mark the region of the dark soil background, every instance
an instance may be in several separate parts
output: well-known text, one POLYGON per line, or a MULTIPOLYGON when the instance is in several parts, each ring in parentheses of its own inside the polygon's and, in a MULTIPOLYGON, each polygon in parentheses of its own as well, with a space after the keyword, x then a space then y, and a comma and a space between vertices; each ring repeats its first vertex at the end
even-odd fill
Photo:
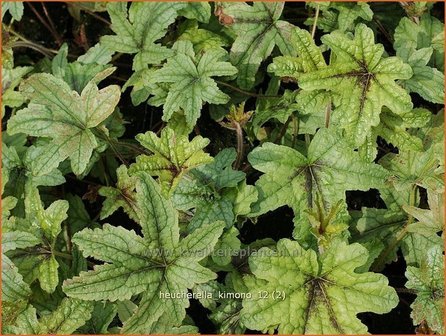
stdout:
MULTIPOLYGON (((109 19, 107 13, 94 13, 83 11, 78 20, 69 15, 68 7, 73 5, 60 2, 49 3, 29 2, 25 5, 24 16, 20 22, 14 24, 17 32, 28 39, 48 49, 58 50, 62 41, 69 44, 70 60, 74 60, 97 42, 100 36, 111 33, 107 23, 109 19), (53 23, 58 36, 54 36, 42 21, 49 23, 49 17, 53 23)), ((406 293, 400 293, 400 304, 388 314, 381 315, 370 313, 363 313, 358 316, 368 327, 371 334, 414 334, 415 330, 410 317, 410 305, 414 299, 413 295, 406 293)), ((260 217, 256 224, 246 222, 241 230, 240 237, 243 243, 249 243, 258 239, 270 237, 275 240, 292 237, 293 223, 293 214, 290 208, 284 207, 260 217)), ((128 89, 122 96, 119 106, 126 122, 126 132, 123 138, 131 140, 136 134, 150 130, 156 131, 162 126, 160 109, 144 104, 134 107, 131 102, 128 89)), ((405 14, 398 3, 377 3, 370 3, 375 15, 374 20, 368 24, 375 30, 377 40, 384 45, 387 52, 394 53, 390 34, 405 14)), ((213 156, 223 147, 235 146, 236 140, 231 133, 212 120, 205 108, 195 130, 211 140, 210 151, 213 156)), ((375 189, 368 192, 347 192, 347 200, 350 210, 360 210, 362 206, 382 208, 386 207, 375 189)), ((306 19, 313 14, 311 9, 305 7, 303 2, 286 3, 283 16, 285 20, 301 27, 306 19)), ((187 313, 194 319, 201 333, 216 333, 216 328, 207 317, 208 311, 193 299, 187 313)), ((118 68, 114 75, 105 81, 104 86, 114 82, 122 86, 131 74, 132 55, 123 55, 114 63, 118 68)), ((400 256, 399 260, 387 266, 383 272, 389 279, 391 287, 402 288, 407 280, 404 276, 405 266, 404 259, 400 256)), ((69 192, 81 196, 94 189, 94 184, 101 182, 89 176, 86 180, 80 181, 72 176, 64 185, 63 193, 69 192)), ((15 65, 23 65, 36 64, 44 55, 30 48, 14 48, 15 65)), ((139 231, 139 227, 128 218, 121 210, 105 220, 112 224, 119 225, 139 231)), ((97 202, 83 201, 92 219, 100 212, 102 200, 98 198, 97 202)), ((379 157, 389 152, 397 152, 397 149, 383 141, 379 141, 379 157)), ((436 3, 431 13, 443 20, 444 3, 436 3)), ((414 105, 434 108, 416 95, 412 95, 414 105)), ((248 182, 253 183, 258 176, 254 171, 248 171, 248 182)), ((253 108, 255 101, 252 97, 247 103, 247 108, 253 108)), ((321 31, 316 32, 316 42, 320 42, 321 31)), ((4 34, 2 39, 7 40, 8 36, 4 34)), ((265 89, 260 86, 256 90, 265 89)), ((256 333, 248 330, 247 333, 256 333)))

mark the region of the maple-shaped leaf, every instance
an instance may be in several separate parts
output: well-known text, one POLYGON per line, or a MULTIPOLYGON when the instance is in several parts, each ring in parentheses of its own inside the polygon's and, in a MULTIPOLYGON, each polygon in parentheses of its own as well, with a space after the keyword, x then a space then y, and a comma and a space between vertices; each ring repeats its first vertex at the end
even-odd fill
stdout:
POLYGON ((20 335, 29 334, 29 335, 44 334, 63 334, 65 335, 74 333, 78 328, 82 326, 91 318, 91 314, 93 310, 93 303, 91 302, 68 298, 64 298, 56 310, 42 316, 38 320, 36 309, 30 305, 22 312, 18 315, 14 326, 8 326, 7 329, 8 333, 20 335))
POLYGON ((396 190, 410 190, 415 186, 419 186, 433 191, 442 192, 444 189, 444 168, 437 157, 438 153, 435 152, 435 147, 431 147, 423 152, 419 152, 411 150, 400 151, 398 154, 392 153, 388 153, 379 160, 379 164, 386 168, 392 175, 392 183, 396 190))
POLYGON ((194 169, 189 172, 190 178, 182 180, 177 189, 173 195, 173 201, 177 209, 185 211, 191 209, 195 209, 195 214, 188 226, 189 231, 213 222, 217 220, 223 220, 228 228, 233 224, 235 218, 234 209, 234 196, 231 190, 237 187, 238 183, 244 179, 245 175, 243 172, 232 169, 232 165, 236 158, 236 152, 234 148, 226 148, 219 152, 212 163, 194 169))
POLYGON ((202 150, 209 144, 209 140, 200 136, 195 136, 191 142, 186 134, 177 135, 170 127, 165 127, 161 132, 160 138, 153 132, 149 131, 144 134, 140 134, 136 135, 136 139, 146 148, 154 154, 150 155, 139 155, 136 159, 136 163, 132 164, 129 170, 130 174, 140 171, 146 172, 153 176, 158 176, 163 192, 167 194, 174 191, 184 174, 189 170, 212 161, 212 157, 202 150))
POLYGON ((425 321, 432 331, 439 334, 444 334, 445 329, 444 322, 444 257, 442 247, 438 246, 434 246, 425 252, 425 256, 419 268, 408 265, 405 275, 408 280, 405 286, 409 289, 414 290, 417 296, 415 300, 411 305, 412 311, 411 316, 415 326, 425 321))
POLYGON ((246 89, 252 88, 255 82, 255 77, 260 65, 271 53, 276 45, 283 55, 295 55, 295 50, 293 45, 289 41, 293 25, 280 19, 284 6, 284 2, 254 2, 252 6, 243 2, 221 2, 216 7, 215 13, 219 18, 220 22, 234 31, 237 37, 231 47, 230 56, 231 61, 239 70, 237 82, 240 87, 246 89))
POLYGON ((303 209, 314 208, 317 197, 320 197, 325 208, 329 205, 345 198, 345 190, 367 190, 371 188, 376 188, 383 184, 389 175, 386 170, 378 165, 364 161, 359 156, 338 133, 330 129, 320 129, 316 134, 310 144, 306 156, 292 148, 271 143, 265 143, 261 146, 256 148, 248 155, 248 159, 254 168, 264 173, 255 184, 259 193, 258 202, 254 204, 253 211, 249 216, 257 216, 285 205, 290 206, 296 215, 302 213, 303 209))
POLYGON ((355 34, 353 39, 338 31, 322 37, 322 42, 331 49, 335 59, 330 65, 322 69, 301 75, 298 83, 301 88, 308 91, 325 89, 338 95, 334 101, 335 108, 332 114, 333 123, 337 124, 346 131, 346 135, 354 146, 359 146, 365 142, 366 136, 370 134, 371 128, 379 124, 382 106, 386 106, 394 113, 399 114, 412 110, 412 103, 409 94, 394 81, 398 79, 409 79, 412 75, 412 71, 409 65, 405 64, 397 57, 391 57, 383 58, 384 48, 381 44, 375 44, 373 30, 360 23, 355 30, 355 34))
POLYGON ((105 224, 102 229, 86 229, 74 235, 73 240, 79 247, 85 256, 90 256, 105 262, 103 265, 95 266, 94 270, 80 273, 80 275, 64 282, 63 289, 68 296, 85 300, 126 300, 137 294, 143 294, 137 311, 124 323, 123 332, 133 333, 144 332, 155 332, 167 326, 179 326, 186 315, 185 309, 190 303, 185 295, 188 288, 192 288, 194 284, 206 282, 217 277, 213 272, 198 263, 212 251, 225 225, 221 222, 211 223, 203 229, 199 229, 180 241, 177 213, 171 202, 162 196, 159 185, 146 173, 137 173, 136 198, 139 223, 142 228, 143 236, 139 236, 135 232, 105 224), (167 295, 183 295, 180 297, 162 297, 163 293, 167 295))
POLYGON ((169 87, 168 92, 163 108, 163 120, 167 121, 171 118, 173 113, 181 109, 183 110, 186 118, 186 122, 190 125, 195 125, 196 121, 200 115, 203 103, 207 102, 211 104, 226 104, 229 100, 229 96, 221 91, 212 77, 226 76, 230 76, 237 73, 237 69, 228 62, 222 61, 226 53, 224 50, 216 49, 212 49, 201 54, 196 55, 193 49, 193 44, 189 41, 177 41, 173 47, 176 52, 175 56, 169 58, 164 66, 152 75, 151 82, 156 83, 171 83, 169 87))
MULTIPOLYGON (((426 22, 433 22, 438 19, 431 18, 427 13, 421 17, 419 24, 414 22, 408 18, 402 18, 395 30, 394 37, 395 37, 394 46, 397 55, 412 67, 413 72, 413 76, 409 79, 402 81, 403 86, 411 92, 416 92, 425 99, 434 103, 443 103, 444 99, 444 76, 443 72, 438 70, 432 61, 435 57, 434 53, 438 53, 439 50, 434 49, 432 39, 428 37, 435 31, 427 31, 426 22)), ((437 33, 441 32, 437 30, 437 33)))
POLYGON ((178 15, 184 16, 190 19, 196 19, 203 22, 208 22, 210 15, 210 4, 204 3, 170 2, 171 3, 151 2, 131 3, 130 8, 127 9, 128 3, 110 3, 106 6, 112 22, 111 28, 117 35, 108 35, 101 37, 101 44, 113 51, 130 54, 136 54, 133 61, 133 70, 137 71, 146 68, 147 64, 158 64, 168 57, 172 56, 173 52, 170 49, 158 42, 166 33, 170 25, 175 22, 178 15))
POLYGON ((136 54, 133 63, 133 69, 138 70, 142 69, 144 64, 158 64, 167 57, 173 54, 167 47, 155 42, 165 35, 170 24, 174 22, 177 16, 177 10, 183 6, 178 3, 159 3, 155 2, 147 3, 132 3, 127 11, 127 3, 122 2, 120 3, 109 3, 106 7, 112 23, 111 28, 117 35, 108 35, 101 37, 101 44, 114 51, 131 54, 136 54))
POLYGON ((102 196, 106 197, 101 210, 100 218, 101 220, 108 217, 121 207, 133 220, 137 221, 137 214, 135 210, 135 199, 136 177, 128 175, 127 166, 123 165, 116 170, 117 178, 116 187, 112 187, 106 186, 99 189, 98 193, 102 196))
POLYGON ((398 297, 394 289, 388 286, 388 279, 383 275, 369 272, 361 273, 354 271, 366 262, 368 257, 367 250, 359 244, 348 245, 338 240, 333 242, 323 254, 318 254, 312 250, 305 250, 297 242, 282 238, 277 244, 277 251, 264 247, 248 259, 253 276, 248 277, 245 282, 252 297, 244 299, 241 314, 241 320, 247 328, 264 331, 278 329, 278 334, 365 334, 368 328, 357 318, 357 314, 363 312, 386 313, 397 305, 398 297))
POLYGON ((32 76, 22 83, 21 90, 30 100, 28 107, 19 111, 8 120, 8 130, 9 134, 23 133, 38 137, 48 137, 53 139, 36 160, 35 165, 42 167, 42 171, 48 173, 57 167, 58 163, 70 157, 73 172, 77 175, 82 174, 86 169, 94 149, 99 146, 98 135, 105 133, 104 129, 99 130, 98 126, 113 112, 120 98, 120 90, 118 86, 112 85, 99 90, 95 83, 91 82, 85 87, 80 95, 74 91, 62 80, 48 74, 40 73, 32 76))

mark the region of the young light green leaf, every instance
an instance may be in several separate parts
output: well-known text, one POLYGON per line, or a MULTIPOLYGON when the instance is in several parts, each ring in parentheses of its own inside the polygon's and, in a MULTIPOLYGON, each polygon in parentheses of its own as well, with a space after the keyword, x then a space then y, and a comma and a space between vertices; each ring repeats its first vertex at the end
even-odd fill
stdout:
POLYGON ((328 90, 340 95, 334 100, 335 108, 332 114, 332 119, 334 123, 345 129, 347 137, 356 147, 364 143, 373 126, 377 126, 379 122, 379 117, 383 105, 388 107, 393 113, 400 114, 412 109, 412 102, 407 92, 394 82, 398 79, 409 79, 412 75, 412 69, 396 57, 381 58, 384 51, 383 45, 374 43, 374 35, 372 30, 361 23, 355 28, 355 36, 353 40, 346 35, 338 31, 322 37, 323 43, 330 47, 337 59, 329 66, 320 70, 300 75, 299 86, 305 90, 328 90))
MULTIPOLYGON (((222 47, 230 45, 229 44, 228 38, 224 36, 208 30, 199 28, 197 21, 193 21, 185 23, 187 24, 183 33, 179 36, 178 41, 185 40, 192 42, 194 49, 195 53, 198 54, 215 49, 222 49, 222 47)), ((190 4, 194 4, 191 1, 190 4)))
POLYGON ((295 50, 293 46, 290 42, 289 44, 291 32, 294 26, 286 21, 279 20, 283 10, 284 2, 265 3, 267 2, 254 2, 252 6, 246 3, 240 2, 224 2, 217 5, 215 13, 219 18, 220 22, 234 31, 237 37, 232 46, 230 54, 231 61, 239 70, 237 81, 238 85, 244 89, 248 89, 252 88, 255 82, 255 76, 261 63, 271 54, 276 44, 283 55, 295 56, 295 50))
POLYGON ((245 281, 253 298, 243 299, 243 307, 240 320, 249 328, 259 330, 273 330, 278 328, 278 334, 365 334, 368 328, 355 316, 361 312, 370 311, 376 313, 386 313, 397 305, 398 297, 394 289, 388 286, 388 279, 381 274, 371 273, 356 273, 355 269, 363 265, 367 260, 368 254, 366 249, 358 244, 349 245, 340 241, 334 241, 323 254, 318 255, 312 250, 304 250, 297 242, 286 239, 278 241, 277 252, 264 247, 254 256, 249 257, 250 268, 254 275, 245 281), (270 293, 266 298, 259 297, 263 293, 270 293), (346 304, 346 298, 356 304, 346 304), (272 292, 282 296, 273 298, 272 292))
POLYGON ((226 76, 230 76, 237 73, 237 69, 228 62, 222 61, 225 55, 224 51, 217 49, 213 49, 202 54, 196 55, 193 49, 192 43, 188 41, 178 41, 175 45, 176 55, 168 59, 165 65, 154 73, 151 81, 154 83, 171 83, 169 89, 163 109, 163 120, 168 121, 174 112, 182 109, 186 117, 186 120, 189 125, 194 125, 200 115, 203 103, 206 102, 213 104, 224 104, 229 101, 229 97, 220 90, 212 77, 226 76))
POLYGON ((153 132, 149 131, 144 134, 139 134, 135 137, 143 146, 153 153, 152 155, 141 155, 136 158, 136 163, 132 164, 129 170, 131 174, 140 171, 146 172, 152 176, 158 176, 163 192, 167 194, 173 192, 185 173, 189 170, 212 161, 212 158, 202 150, 209 144, 209 140, 200 136, 196 136, 190 142, 187 135, 177 135, 170 127, 165 127, 161 132, 160 138, 153 132))
POLYGON ((90 82, 84 89, 80 95, 76 92, 71 90, 64 81, 48 74, 39 73, 32 76, 21 85, 21 90, 31 101, 28 107, 17 112, 8 122, 8 130, 9 134, 23 133, 34 136, 52 138, 51 142, 36 160, 42 167, 47 163, 46 169, 41 168, 45 172, 49 172, 58 166, 55 164, 47 165, 48 158, 57 157, 56 164, 69 157, 71 161, 71 166, 74 173, 78 175, 82 174, 86 169, 94 149, 99 146, 98 139, 94 132, 99 133, 94 129, 112 113, 120 98, 120 91, 118 86, 112 85, 100 90, 94 83, 90 82))
POLYGON ((142 293, 142 299, 134 315, 124 322, 123 332, 133 333, 155 331, 168 326, 178 326, 185 317, 185 309, 188 305, 188 300, 183 295, 179 298, 161 297, 163 293, 185 293, 197 283, 203 283, 215 278, 215 274, 197 263, 211 252, 223 230, 223 223, 216 222, 203 229, 196 231, 180 241, 177 214, 170 201, 162 197, 159 185, 146 173, 138 173, 136 204, 138 209, 138 216, 144 237, 122 228, 104 225, 102 229, 91 230, 86 229, 76 234, 73 239, 86 256, 92 256, 107 263, 95 267, 92 271, 82 272, 79 276, 64 282, 63 289, 68 296, 88 300, 126 300, 137 294, 142 293))
POLYGON ((444 260, 443 249, 439 246, 434 246, 425 252, 425 257, 419 268, 408 266, 405 274, 408 280, 406 287, 416 291, 417 297, 411 306, 412 310, 411 316, 415 326, 425 321, 432 331, 439 334, 443 334, 445 329, 444 324, 444 260))

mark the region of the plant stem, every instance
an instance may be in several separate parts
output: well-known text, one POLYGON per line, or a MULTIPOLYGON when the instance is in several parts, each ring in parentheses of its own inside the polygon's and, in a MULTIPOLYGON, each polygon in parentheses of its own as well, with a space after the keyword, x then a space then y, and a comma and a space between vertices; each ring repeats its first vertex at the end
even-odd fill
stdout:
POLYGON ((316 30, 317 24, 318 19, 320 10, 320 6, 321 5, 317 4, 315 16, 313 24, 311 33, 311 37, 314 38, 316 30))
MULTIPOLYGON (((58 251, 53 250, 53 251, 49 252, 55 256, 63 258, 69 260, 73 261, 73 256, 70 254, 58 251)), ((87 264, 91 267, 94 267, 96 264, 92 262, 88 261, 87 260, 87 264)))
POLYGON ((234 169, 237 170, 238 170, 242 161, 243 157, 243 132, 241 127, 239 123, 238 122, 234 122, 237 139, 237 156, 236 160, 234 164, 234 169))
POLYGON ((293 135, 291 147, 294 148, 298 134, 299 130, 299 126, 300 126, 299 120, 296 116, 292 115, 293 127, 293 135))
POLYGON ((54 38, 59 46, 62 44, 62 39, 55 29, 51 26, 52 20, 51 23, 47 23, 46 21, 40 14, 33 5, 29 2, 27 3, 35 15, 43 25, 44 25, 54 38))
POLYGON ((265 95, 254 93, 240 89, 228 83, 214 79, 218 84, 225 86, 233 90, 246 95, 259 98, 279 98, 282 96, 274 95, 265 95))
POLYGON ((292 119, 292 116, 290 116, 287 120, 282 126, 279 133, 276 138, 273 142, 277 144, 278 144, 286 133, 286 131, 292 119))
POLYGON ((58 33, 54 23, 49 14, 46 7, 44 2, 41 3, 41 4, 46 17, 51 28, 54 33, 55 34, 56 34, 58 38, 56 39, 58 43, 58 45, 61 45, 62 43, 62 37, 58 33))

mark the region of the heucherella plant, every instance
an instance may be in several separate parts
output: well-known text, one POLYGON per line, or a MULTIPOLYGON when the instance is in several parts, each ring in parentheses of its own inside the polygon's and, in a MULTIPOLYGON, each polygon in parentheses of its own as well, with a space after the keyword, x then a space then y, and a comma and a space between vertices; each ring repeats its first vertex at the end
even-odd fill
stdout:
POLYGON ((180 2, 96 2, 40 3, 2 2, 2 292, 2 334, 142 334, 392 334, 444 334, 444 29, 443 4, 431 2, 180 2))

